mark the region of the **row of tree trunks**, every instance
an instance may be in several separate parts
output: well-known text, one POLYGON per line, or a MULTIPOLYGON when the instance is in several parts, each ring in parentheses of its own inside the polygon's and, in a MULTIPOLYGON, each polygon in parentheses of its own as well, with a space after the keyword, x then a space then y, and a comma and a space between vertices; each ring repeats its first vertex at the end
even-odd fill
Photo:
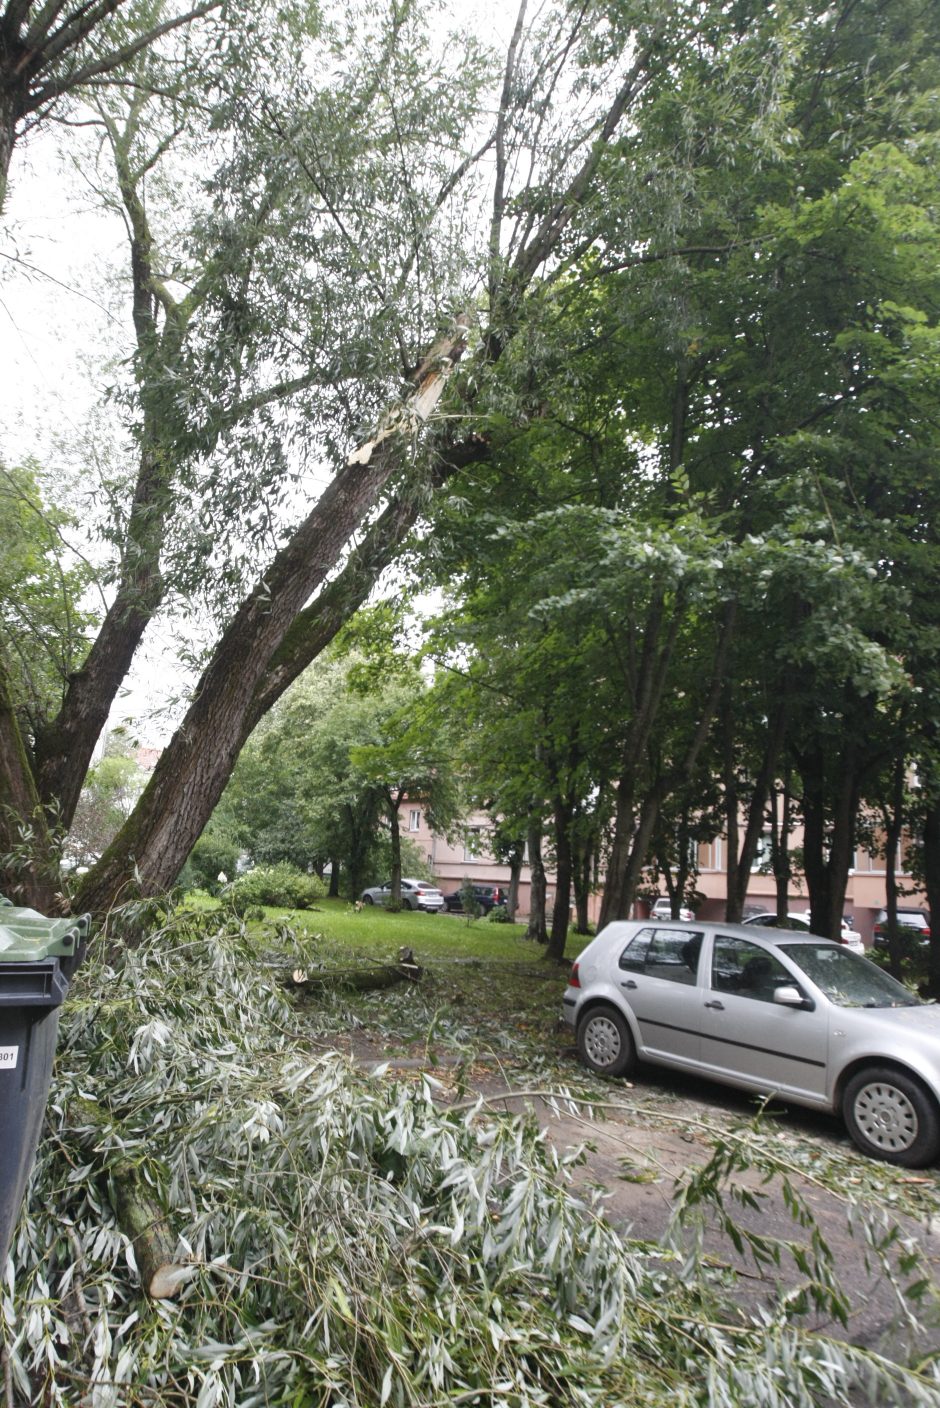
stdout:
MULTIPOLYGON (((625 756, 620 782, 625 795, 618 794, 615 816, 615 830, 599 923, 601 928, 613 919, 624 919, 629 917, 646 863, 663 799, 683 786, 693 774, 701 751, 707 740, 725 683, 726 665, 737 622, 737 605, 732 599, 725 604, 719 625, 709 690, 703 700, 698 723, 685 753, 665 771, 658 765, 650 766, 650 758, 625 756), (641 770, 651 771, 653 779, 638 804, 635 791, 641 770)), ((667 647, 670 656, 674 645, 674 634, 670 633, 667 647)), ((663 664, 663 678, 658 686, 660 694, 665 684, 665 668, 663 664)))

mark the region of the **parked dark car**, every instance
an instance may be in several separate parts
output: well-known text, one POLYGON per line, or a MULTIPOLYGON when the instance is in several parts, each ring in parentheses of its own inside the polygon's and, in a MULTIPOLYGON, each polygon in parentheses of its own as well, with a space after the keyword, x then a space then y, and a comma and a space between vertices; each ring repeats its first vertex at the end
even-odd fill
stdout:
MULTIPOLYGON (((475 903, 484 914, 488 914, 493 908, 505 904, 508 898, 506 890, 499 886, 479 884, 474 884, 469 887, 472 891, 475 903)), ((444 896, 447 912, 463 912, 464 908, 463 898, 466 887, 444 896)))
MULTIPOLYGON (((902 945, 914 943, 926 943, 930 938, 929 918, 922 909, 897 909, 897 922, 902 945)), ((879 949, 888 950, 887 911, 883 909, 878 912, 873 932, 873 944, 879 949)))

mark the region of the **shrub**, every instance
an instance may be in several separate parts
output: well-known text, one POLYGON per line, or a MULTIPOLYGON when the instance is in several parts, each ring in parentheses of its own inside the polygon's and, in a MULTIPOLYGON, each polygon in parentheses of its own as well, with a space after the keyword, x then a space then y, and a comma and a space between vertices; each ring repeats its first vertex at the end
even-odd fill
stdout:
POLYGON ((259 867, 237 878, 230 887, 229 898, 237 913, 244 915, 249 906, 265 905, 299 909, 311 909, 326 893, 324 884, 317 876, 304 873, 285 863, 259 867))
POLYGON ((239 851, 237 845, 230 837, 212 830, 210 825, 196 843, 186 864, 184 879, 187 888, 199 887, 214 895, 219 894, 218 874, 223 873, 234 877, 239 851))
POLYGON ((488 922, 498 924, 509 924, 513 922, 506 905, 502 904, 493 907, 488 916, 488 922))

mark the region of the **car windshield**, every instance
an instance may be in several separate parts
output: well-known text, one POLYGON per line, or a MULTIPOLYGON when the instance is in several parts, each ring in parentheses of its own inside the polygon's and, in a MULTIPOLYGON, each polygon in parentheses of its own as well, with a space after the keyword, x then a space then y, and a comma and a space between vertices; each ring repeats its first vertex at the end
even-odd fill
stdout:
POLYGON ((780 950, 809 977, 836 1006, 882 1008, 920 1005, 919 999, 915 997, 900 983, 875 965, 846 948, 828 943, 818 945, 798 944, 781 945, 780 950))

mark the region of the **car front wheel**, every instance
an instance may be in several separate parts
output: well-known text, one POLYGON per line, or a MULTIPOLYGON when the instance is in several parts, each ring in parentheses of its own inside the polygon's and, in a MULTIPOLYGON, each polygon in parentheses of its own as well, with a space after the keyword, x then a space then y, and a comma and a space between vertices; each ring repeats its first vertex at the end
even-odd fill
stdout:
POLYGON ((940 1118, 934 1101, 916 1078, 888 1067, 869 1067, 854 1075, 846 1086, 842 1102, 843 1116, 851 1138, 865 1154, 907 1167, 922 1167, 934 1161, 940 1153, 940 1118))
POLYGON ((623 1016, 612 1007, 599 1007, 591 1010, 579 1021, 577 1032, 577 1044, 580 1057, 588 1067, 600 1074, 608 1076, 621 1076, 632 1070, 635 1060, 635 1048, 627 1023, 623 1016))
POLYGON ((363 897, 363 902, 368 905, 374 905, 375 901, 373 896, 366 893, 363 897))

